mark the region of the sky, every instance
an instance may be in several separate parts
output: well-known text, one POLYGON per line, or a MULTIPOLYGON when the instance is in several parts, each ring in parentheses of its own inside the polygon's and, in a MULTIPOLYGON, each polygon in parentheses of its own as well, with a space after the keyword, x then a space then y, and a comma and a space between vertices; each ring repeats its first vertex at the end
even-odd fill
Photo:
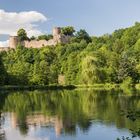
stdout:
POLYGON ((0 46, 4 45, 5 46, 8 42, 8 35, 16 35, 17 30, 20 28, 25 28, 29 36, 33 35, 37 36, 41 34, 48 34, 52 32, 52 28, 56 26, 60 27, 67 26, 74 26, 76 30, 85 29, 90 35, 99 36, 107 33, 111 33, 115 30, 121 28, 125 28, 133 25, 136 21, 140 22, 140 0, 0 0, 0 46))

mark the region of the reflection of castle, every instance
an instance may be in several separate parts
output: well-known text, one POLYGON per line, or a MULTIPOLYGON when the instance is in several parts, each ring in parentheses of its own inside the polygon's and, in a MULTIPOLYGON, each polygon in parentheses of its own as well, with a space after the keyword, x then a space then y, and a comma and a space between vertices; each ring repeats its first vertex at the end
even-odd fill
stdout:
POLYGON ((10 49, 14 49, 16 48, 18 44, 20 44, 27 48, 41 48, 45 46, 54 46, 58 44, 59 43, 60 43, 64 44, 69 42, 70 38, 70 36, 68 36, 61 34, 61 28, 59 27, 55 27, 53 30, 53 39, 47 40, 49 41, 43 40, 34 40, 28 41, 28 40, 20 42, 17 36, 10 36, 9 41, 9 46, 7 47, 0 47, 0 51, 4 51, 4 50, 6 51, 10 49))
POLYGON ((0 140, 4 140, 5 138, 5 131, 3 130, 1 125, 4 123, 4 118, 1 114, 1 111, 0 114, 0 140))
MULTIPOLYGON (((35 115, 30 115, 26 117, 25 123, 27 123, 27 125, 36 126, 53 126, 55 129, 56 135, 59 136, 60 136, 61 133, 63 128, 63 124, 61 119, 60 119, 56 116, 53 117, 45 116, 41 114, 33 114, 35 115)), ((17 113, 11 113, 11 124, 13 128, 16 128, 18 124, 18 120, 16 114, 17 113)))

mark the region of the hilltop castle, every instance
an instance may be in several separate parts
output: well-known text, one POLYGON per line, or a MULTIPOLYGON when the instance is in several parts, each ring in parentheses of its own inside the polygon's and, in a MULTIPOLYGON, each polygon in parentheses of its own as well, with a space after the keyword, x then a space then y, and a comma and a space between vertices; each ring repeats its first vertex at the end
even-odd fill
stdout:
POLYGON ((41 48, 45 46, 54 46, 58 44, 59 43, 65 44, 68 43, 71 37, 69 36, 68 36, 61 34, 61 28, 59 27, 55 27, 53 30, 53 39, 47 40, 49 41, 43 40, 33 40, 29 41, 27 40, 20 42, 18 36, 10 36, 9 41, 9 46, 7 47, 0 47, 0 51, 6 51, 10 49, 15 49, 19 43, 25 47, 28 48, 41 48))

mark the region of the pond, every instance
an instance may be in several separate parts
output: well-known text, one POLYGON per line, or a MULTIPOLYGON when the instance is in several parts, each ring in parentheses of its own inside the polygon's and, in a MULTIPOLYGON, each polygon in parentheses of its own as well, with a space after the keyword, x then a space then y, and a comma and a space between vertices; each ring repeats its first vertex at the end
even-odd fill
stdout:
MULTIPOLYGON (((74 90, 52 91, 35 91, 6 92, 1 92, 0 95, 0 140, 115 140, 123 136, 127 137, 127 136, 131 137, 131 133, 130 129, 137 130, 140 126, 140 120, 133 121, 129 120, 126 116, 122 115, 121 111, 134 110, 140 110, 140 93, 127 94, 120 91, 104 91, 82 90, 74 90)), ((138 137, 133 140, 138 140, 138 137)))

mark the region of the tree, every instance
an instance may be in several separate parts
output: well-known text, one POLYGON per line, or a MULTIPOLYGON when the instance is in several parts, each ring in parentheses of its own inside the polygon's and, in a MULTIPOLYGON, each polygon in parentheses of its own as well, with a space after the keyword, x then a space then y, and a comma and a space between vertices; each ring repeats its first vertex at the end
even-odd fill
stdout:
POLYGON ((53 36, 51 35, 40 35, 39 37, 38 35, 38 40, 47 40, 47 41, 53 38, 53 36))
POLYGON ((123 82, 127 77, 131 77, 134 83, 135 82, 138 80, 138 74, 136 70, 135 71, 135 66, 133 62, 130 61, 132 60, 129 60, 127 56, 125 56, 121 58, 119 62, 119 67, 117 75, 118 75, 118 82, 123 82))
POLYGON ((2 85, 6 84, 5 81, 6 83, 6 78, 7 74, 2 61, 1 56, 0 57, 0 85, 2 85))
POLYGON ((79 41, 84 40, 88 43, 92 41, 91 38, 87 32, 83 29, 81 29, 81 30, 77 32, 75 36, 75 41, 77 42, 81 42, 79 41))
POLYGON ((81 67, 82 65, 82 70, 81 74, 82 76, 82 80, 84 83, 85 84, 89 84, 98 83, 99 81, 99 71, 97 67, 97 58, 92 56, 87 56, 82 60, 82 64, 81 67))
POLYGON ((75 31, 74 27, 70 26, 65 27, 61 28, 61 32, 62 34, 72 36, 75 31))
POLYGON ((48 78, 50 70, 49 72, 49 70, 48 63, 46 61, 42 61, 38 63, 38 62, 35 63, 33 67, 33 72, 30 79, 30 83, 33 85, 47 85, 49 82, 48 78))
POLYGON ((20 41, 28 40, 27 34, 25 30, 26 29, 19 29, 17 33, 18 37, 20 41))
POLYGON ((32 40, 36 40, 36 38, 37 37, 33 36, 29 39, 32 40))
MULTIPOLYGON (((134 84, 140 82, 140 25, 138 22, 136 25, 129 28, 117 30, 112 34, 108 34, 98 37, 90 37, 88 33, 84 30, 81 30, 74 34, 75 29, 71 26, 69 26, 62 28, 62 34, 68 35, 72 35, 72 42, 65 44, 60 44, 55 47, 44 47, 39 49, 27 48, 20 46, 13 50, 13 49, 2 53, 2 60, 0 63, 1 73, 5 71, 8 73, 8 78, 6 78, 9 84, 25 84, 50 84, 57 83, 57 79, 59 74, 64 74, 65 78, 67 84, 79 84, 81 81, 87 84, 99 83, 106 83, 104 82, 113 83, 121 83, 125 81, 129 77, 134 84)), ((21 41, 27 39, 27 35, 25 29, 19 29, 18 34, 21 41)), ((52 35, 42 35, 38 37, 38 40, 48 40, 52 38, 52 35)), ((5 74, 1 74, 0 73, 1 77, 5 76, 5 74)), ((29 40, 34 40, 35 38, 33 37, 29 40)), ((4 84, 4 77, 2 81, 4 84)))

